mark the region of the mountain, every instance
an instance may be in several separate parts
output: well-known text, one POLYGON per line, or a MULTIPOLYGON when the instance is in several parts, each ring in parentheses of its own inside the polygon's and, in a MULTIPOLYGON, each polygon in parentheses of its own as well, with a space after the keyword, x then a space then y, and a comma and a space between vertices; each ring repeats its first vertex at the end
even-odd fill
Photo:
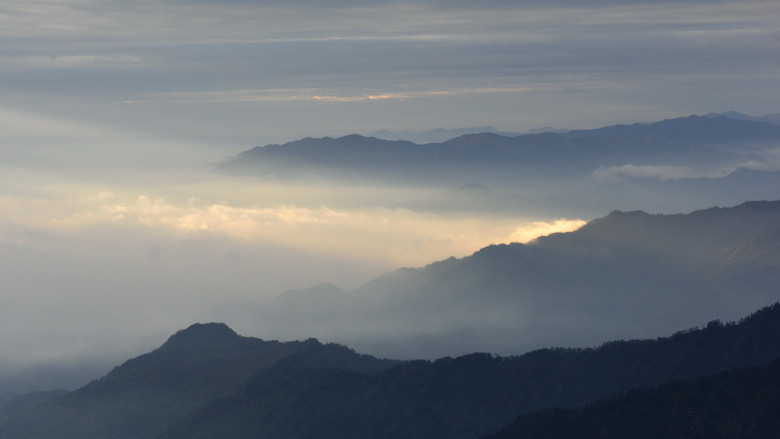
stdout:
MULTIPOLYGON (((281 359, 320 345, 316 340, 283 343, 239 336, 224 324, 197 324, 175 334, 157 350, 130 360, 117 367, 104 377, 77 390, 49 400, 33 409, 21 410, 14 416, 0 423, 0 438, 96 438, 100 437, 153 438, 162 431, 164 427, 214 398, 228 395, 240 389, 251 376, 281 359)), ((367 359, 375 370, 381 370, 382 364, 388 367, 398 363, 367 359)))
MULTIPOLYGON (((780 299, 780 201, 748 202, 730 208, 710 208, 686 214, 667 215, 617 211, 590 222, 576 232, 555 234, 530 242, 488 246, 463 259, 450 258, 419 268, 403 268, 383 275, 349 293, 310 292, 298 301, 228 304, 214 310, 208 318, 224 321, 246 333, 282 339, 296 339, 315 333, 322 339, 346 344, 373 355, 400 358, 433 358, 482 350, 503 354, 513 354, 547 346, 589 346, 620 337, 655 337, 679 328, 699 325, 713 319, 733 319, 780 299)), ((486 189, 474 187, 481 194, 486 189)))
POLYGON ((752 119, 745 119, 720 116, 713 117, 692 115, 684 118, 677 118, 646 124, 637 123, 628 125, 617 125, 587 130, 572 130, 564 135, 574 138, 583 137, 618 138, 651 139, 659 141, 682 142, 695 142, 711 144, 734 142, 758 142, 777 141, 780 128, 773 124, 752 119))
POLYGON ((442 142, 461 135, 467 134, 490 133, 495 133, 505 135, 518 135, 514 133, 503 133, 498 131, 495 127, 489 126, 482 126, 480 127, 474 127, 455 129, 435 129, 422 132, 402 131, 380 130, 373 133, 369 136, 387 140, 405 140, 420 144, 433 143, 442 142))
POLYGON ((112 437, 119 438, 286 438, 414 438, 433 437, 470 438, 496 431, 520 416, 540 409, 577 407, 635 388, 659 384, 673 379, 688 380, 727 370, 765 364, 780 356, 780 303, 762 309, 735 323, 709 322, 706 327, 687 330, 653 340, 614 341, 591 349, 543 349, 508 358, 482 353, 429 361, 407 361, 383 360, 360 354, 342 345, 322 344, 312 338, 302 342, 271 342, 240 336, 223 324, 198 324, 177 333, 155 351, 127 361, 102 378, 74 392, 28 395, 0 418, 0 439, 112 437))
POLYGON ((575 407, 633 388, 647 386, 675 379, 690 379, 730 369, 767 363, 780 354, 780 306, 776 305, 755 313, 738 324, 712 322, 704 328, 685 331, 655 340, 616 341, 591 349, 545 349, 512 358, 477 353, 455 358, 408 362, 373 375, 308 362, 302 367, 294 355, 257 374, 237 394, 216 399, 181 420, 161 435, 161 439, 220 437, 224 439, 254 437, 296 439, 330 437, 347 438, 471 438, 494 431, 525 412, 552 407, 575 407))
POLYGON ((375 137, 387 140, 405 140, 420 144, 435 143, 443 142, 459 136, 469 134, 492 133, 509 137, 520 136, 526 134, 538 134, 551 132, 556 133, 565 133, 569 130, 549 127, 543 127, 531 129, 524 132, 510 132, 500 131, 494 127, 490 126, 483 126, 481 127, 474 127, 454 129, 437 129, 421 132, 403 131, 381 130, 371 133, 369 137, 375 137))
POLYGON ((713 439, 759 439, 775 437, 780 433, 780 358, 765 366, 732 370, 691 382, 676 380, 656 387, 631 390, 622 395, 581 408, 569 410, 551 409, 532 413, 519 418, 496 434, 483 439, 518 439, 523 438, 546 439, 566 438, 575 439, 604 439, 629 437, 639 439, 669 439, 685 437, 699 437, 713 439))
POLYGON ((744 145, 759 142, 776 142, 780 140, 780 126, 762 122, 721 117, 691 116, 648 124, 620 125, 589 130, 507 136, 489 132, 462 135, 443 142, 420 144, 398 140, 393 141, 353 134, 339 138, 303 139, 281 145, 258 146, 222 162, 214 170, 223 173, 254 176, 282 181, 369 181, 382 183, 402 181, 406 184, 428 184, 456 186, 471 182, 502 188, 517 188, 525 184, 557 188, 591 179, 594 171, 600 168, 630 164, 637 166, 682 166, 701 171, 740 166, 748 162, 762 163, 767 159, 751 150, 740 150, 744 145))

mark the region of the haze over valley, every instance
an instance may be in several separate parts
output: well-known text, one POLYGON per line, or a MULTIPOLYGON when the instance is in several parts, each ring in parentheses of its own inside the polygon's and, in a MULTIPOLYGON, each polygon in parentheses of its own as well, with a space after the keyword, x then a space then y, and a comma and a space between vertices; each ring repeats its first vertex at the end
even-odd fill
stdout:
MULTIPOLYGON (((499 134, 469 134, 436 144, 393 143, 357 135, 270 145, 215 162, 202 168, 167 169, 144 173, 144 179, 128 179, 119 172, 111 184, 97 174, 78 175, 20 169, 4 175, 5 375, 25 388, 74 386, 104 371, 133 352, 148 350, 165 335, 196 321, 226 321, 244 334, 286 340, 315 337, 359 347, 362 352, 399 358, 433 358, 485 349, 510 355, 549 345, 590 346, 613 338, 655 336, 716 318, 736 318, 775 298, 765 287, 753 300, 708 299, 708 307, 692 312, 692 298, 673 303, 652 300, 662 313, 654 316, 637 290, 634 311, 646 313, 641 319, 625 309, 613 312, 596 299, 644 276, 643 292, 685 290, 694 296, 713 286, 699 256, 684 264, 692 270, 671 276, 669 270, 632 253, 613 256, 635 265, 630 271, 599 265, 611 260, 572 260, 569 250, 512 268, 518 278, 484 271, 467 281, 478 290, 493 285, 479 296, 479 305, 454 298, 453 282, 417 287, 370 282, 401 267, 421 267, 450 258, 492 254, 485 246, 531 241, 548 233, 570 232, 617 209, 628 211, 649 205, 648 212, 669 214, 737 204, 753 199, 780 199, 775 151, 780 140, 780 126, 754 120, 708 115, 574 132, 504 136, 499 134), (627 316, 630 327, 616 320, 588 331, 574 330, 586 321, 608 323, 567 295, 588 290, 603 312, 627 316), (492 303, 495 298, 516 290, 519 297, 552 289, 565 301, 557 305, 492 303), (517 325, 528 312, 540 321, 566 320, 560 332, 553 326, 517 325), (537 275, 548 271, 549 280, 531 284, 520 274, 531 269, 537 275), (405 294, 430 295, 422 309, 417 300, 403 299, 405 294), (563 276, 550 270, 557 266, 580 268, 563 276), (276 157, 257 162, 253 155, 276 151, 276 157), (64 378, 51 370, 78 370, 64 378), (557 285, 572 276, 569 286, 557 285)), ((724 252, 772 230, 740 225, 757 234, 726 242, 712 251, 724 252)), ((674 228, 652 232, 655 241, 675 233, 674 228)), ((546 240, 536 241, 527 249, 544 248, 546 240)), ((665 249, 670 254, 684 253, 683 249, 665 249)))
MULTIPOLYGON (((738 438, 748 424, 771 430, 772 400, 747 384, 775 380, 780 270, 780 5, 776 1, 504 1, 462 2, 386 0, 367 2, 161 0, 133 2, 110 0, 0 1, 0 439, 46 437, 192 438, 219 432, 220 437, 368 437, 517 437, 565 419, 573 425, 597 418, 607 427, 633 406, 663 417, 662 399, 679 401, 697 419, 733 419, 738 438), (688 404, 710 390, 735 401, 741 415, 728 417, 717 404, 688 404), (655 386, 636 394, 617 396, 638 386, 655 386), (672 380, 702 380, 678 387, 672 380)), ((669 431, 711 424, 669 423, 669 431)))

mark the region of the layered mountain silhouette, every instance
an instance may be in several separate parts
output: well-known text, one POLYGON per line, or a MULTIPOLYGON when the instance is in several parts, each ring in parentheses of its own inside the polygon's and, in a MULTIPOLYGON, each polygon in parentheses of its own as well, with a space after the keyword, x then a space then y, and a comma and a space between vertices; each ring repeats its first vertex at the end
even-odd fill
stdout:
POLYGON ((351 438, 427 438, 431 437, 474 438, 502 423, 513 413, 522 413, 544 407, 573 407, 632 388, 675 379, 687 379, 754 364, 763 364, 777 355, 778 348, 768 345, 780 335, 777 329, 779 308, 775 306, 754 314, 737 325, 712 322, 704 329, 681 332, 671 337, 654 340, 613 342, 594 349, 546 349, 515 357, 498 357, 487 354, 474 354, 428 362, 409 362, 374 376, 329 368, 309 367, 302 374, 282 362, 254 377, 242 392, 210 403, 173 426, 162 438, 204 438, 214 435, 226 438, 258 437, 279 438, 313 438, 328 437, 351 438))
POLYGON ((482 350, 504 354, 513 354, 547 346, 586 346, 621 337, 655 337, 679 328, 702 324, 713 319, 733 319, 780 299, 780 201, 745 203, 735 207, 706 209, 686 214, 662 215, 638 211, 616 212, 592 221, 575 232, 550 235, 527 244, 491 245, 461 259, 451 258, 420 268, 406 268, 387 273, 347 294, 328 284, 314 287, 304 292, 287 292, 275 301, 260 303, 227 303, 215 310, 208 318, 226 322, 246 333, 281 339, 303 338, 315 332, 322 339, 344 343, 371 354, 401 358, 433 358, 482 350))
POLYGON ((404 362, 375 359, 339 345, 324 345, 312 339, 302 342, 279 343, 238 336, 223 324, 195 325, 172 336, 159 349, 123 363, 105 377, 68 394, 53 394, 14 408, 11 416, 0 415, 0 438, 73 438, 96 437, 137 438, 325 438, 412 438, 435 437, 471 438, 497 431, 519 416, 552 407, 575 408, 634 388, 660 384, 672 380, 687 380, 737 368, 766 364, 780 356, 780 305, 765 308, 736 323, 710 322, 706 327, 678 332, 673 335, 653 340, 616 341, 588 349, 545 349, 510 358, 478 353, 455 358, 404 362))

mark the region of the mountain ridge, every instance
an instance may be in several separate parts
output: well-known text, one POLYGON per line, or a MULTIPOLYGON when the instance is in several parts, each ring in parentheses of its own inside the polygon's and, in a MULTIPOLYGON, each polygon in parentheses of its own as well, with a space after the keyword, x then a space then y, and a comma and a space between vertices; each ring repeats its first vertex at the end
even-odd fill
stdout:
POLYGON ((227 322, 245 332, 273 338, 302 338, 313 332, 327 340, 349 345, 372 355, 409 359, 456 355, 482 349, 506 355, 551 345, 588 345, 620 336, 645 337, 718 318, 731 319, 780 299, 774 285, 780 282, 780 234, 775 232, 780 222, 780 201, 756 201, 730 207, 702 209, 685 214, 655 214, 617 211, 591 222, 574 232, 551 234, 526 244, 512 243, 487 246, 466 257, 441 260, 422 267, 397 269, 383 274, 347 293, 313 290, 303 295, 287 295, 283 302, 244 303, 216 308, 208 318, 227 322), (572 328, 566 321, 580 321, 581 328, 572 328), (304 321, 295 327, 289 321, 304 321), (734 293, 742 282, 741 294, 734 293))
POLYGON ((768 363, 780 353, 774 340, 780 337, 780 304, 754 312, 737 323, 710 322, 706 327, 687 330, 653 340, 613 341, 594 348, 576 349, 543 349, 517 356, 501 357, 485 353, 474 353, 454 358, 406 362, 375 375, 369 375, 326 367, 301 370, 291 369, 280 364, 256 375, 243 390, 234 395, 212 401, 174 425, 159 439, 220 437, 315 438, 326 436, 345 438, 374 437, 378 438, 473 437, 496 430, 519 414, 539 408, 556 406, 573 407, 633 388, 675 379, 689 379, 746 365, 768 363))
POLYGON ((588 130, 508 136, 492 133, 465 134, 439 143, 418 144, 407 141, 394 141, 352 134, 336 138, 306 138, 282 144, 258 146, 224 161, 214 169, 218 172, 261 177, 271 175, 278 179, 318 178, 341 180, 364 178, 380 181, 400 177, 422 182, 445 182, 462 184, 472 180, 487 184, 515 184, 523 175, 539 177, 553 171, 556 178, 583 178, 601 166, 646 165, 735 166, 751 161, 762 161, 761 156, 738 150, 723 151, 708 144, 768 141, 780 141, 780 126, 763 122, 719 117, 692 116, 645 124, 619 125, 588 130), (491 178, 486 166, 496 173, 496 178, 491 178))
POLYGON ((320 438, 323 434, 343 438, 375 437, 379 438, 474 437, 496 431, 527 412, 552 407, 576 407, 635 388, 662 383, 672 379, 692 379, 731 369, 767 363, 780 356, 780 302, 730 323, 715 322, 654 339, 616 340, 587 348, 547 348, 512 356, 477 353, 428 361, 384 360, 358 353, 347 346, 320 343, 314 339, 283 343, 240 336, 223 324, 196 324, 171 336, 160 348, 125 362, 105 377, 64 396, 48 396, 9 417, 0 417, 0 439, 69 439, 106 436, 159 439, 215 437, 242 438, 260 434, 269 438, 320 438), (253 365, 253 369, 236 375, 235 361, 253 365), (233 379, 234 384, 223 386, 224 378, 233 379), (263 352, 259 358, 254 355, 258 346, 263 352), (186 369, 195 375, 180 375, 186 369))

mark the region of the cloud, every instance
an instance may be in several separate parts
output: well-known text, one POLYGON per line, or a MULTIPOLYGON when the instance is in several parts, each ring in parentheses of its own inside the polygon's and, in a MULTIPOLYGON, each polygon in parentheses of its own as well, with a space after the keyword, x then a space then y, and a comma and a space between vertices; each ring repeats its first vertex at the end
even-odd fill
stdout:
MULTIPOLYGON (((65 232, 108 225, 118 229, 143 227, 183 239, 211 236, 243 242, 265 243, 354 259, 370 259, 393 265, 417 266, 451 256, 464 256, 487 244, 514 241, 526 242, 544 234, 571 230, 583 224, 580 220, 557 220, 551 223, 537 221, 519 226, 516 220, 487 218, 451 218, 413 212, 408 210, 379 207, 336 208, 323 205, 314 207, 281 204, 268 207, 235 206, 227 203, 206 203, 194 198, 182 204, 171 203, 163 199, 140 195, 130 202, 120 202, 108 191, 102 191, 61 208, 75 210, 66 214, 37 213, 37 218, 47 218, 38 226, 65 232)), ((31 205, 33 211, 41 206, 31 205)), ((17 218, 28 214, 19 212, 17 218)), ((53 212, 49 205, 46 211, 53 212)))
POLYGON ((7 71, 49 70, 62 69, 107 68, 121 68, 129 65, 143 63, 142 57, 130 55, 114 55, 116 56, 97 54, 59 54, 51 56, 0 56, 0 69, 7 71))
POLYGON ((598 178, 608 180, 618 180, 623 177, 636 178, 654 178, 662 181, 699 176, 694 171, 686 167, 680 166, 633 165, 627 163, 626 165, 605 167, 601 165, 597 170, 593 171, 593 175, 598 178))
MULTIPOLYGON (((593 176, 599 179, 610 181, 619 181, 626 178, 647 179, 656 179, 661 181, 674 180, 686 178, 699 178, 703 177, 712 178, 718 178, 723 177, 731 173, 740 168, 759 169, 773 169, 778 165, 775 163, 760 163, 751 161, 747 161, 737 166, 703 170, 680 166, 652 165, 637 165, 629 164, 618 166, 600 167, 591 173, 593 176)), ((761 152, 771 158, 771 150, 761 152)))
POLYGON ((372 101, 424 99, 437 97, 491 94, 524 93, 537 90, 539 88, 508 86, 480 87, 452 89, 409 91, 381 91, 358 94, 351 94, 347 91, 330 92, 324 89, 309 88, 305 89, 253 89, 197 92, 180 92, 160 94, 152 94, 125 103, 131 104, 145 104, 168 103, 186 104, 205 103, 274 103, 307 102, 336 103, 356 103, 372 101))
POLYGON ((0 15, 0 30, 5 58, 2 91, 6 101, 90 120, 109 120, 134 132, 153 131, 190 140, 212 138, 215 145, 251 141, 252 136, 289 140, 301 137, 389 129, 420 130, 491 124, 509 132, 545 125, 569 128, 670 117, 694 112, 719 111, 732 107, 750 113, 773 112, 778 64, 770 49, 778 37, 778 3, 763 1, 739 2, 670 2, 524 2, 495 1, 475 7, 466 2, 351 2, 299 3, 234 1, 103 2, 85 0, 60 2, 6 3, 0 15), (312 103, 341 107, 330 113, 308 108, 312 103), (399 108, 402 103, 415 100, 415 108, 399 108), (298 121, 307 119, 305 133, 298 121))
POLYGON ((528 221, 519 218, 451 217, 366 205, 366 201, 404 199, 410 192, 377 188, 282 187, 238 180, 186 183, 178 179, 172 184, 155 184, 156 190, 141 194, 135 185, 115 186, 46 181, 27 185, 27 193, 0 196, 0 274, 4 307, 0 312, 0 367, 38 362, 87 360, 97 357, 110 362, 153 348, 174 331, 191 323, 201 312, 226 300, 267 300, 290 288, 302 289, 326 281, 348 290, 399 266, 419 266, 451 256, 465 256, 488 244, 531 239, 538 235, 578 227, 578 220, 528 221))

